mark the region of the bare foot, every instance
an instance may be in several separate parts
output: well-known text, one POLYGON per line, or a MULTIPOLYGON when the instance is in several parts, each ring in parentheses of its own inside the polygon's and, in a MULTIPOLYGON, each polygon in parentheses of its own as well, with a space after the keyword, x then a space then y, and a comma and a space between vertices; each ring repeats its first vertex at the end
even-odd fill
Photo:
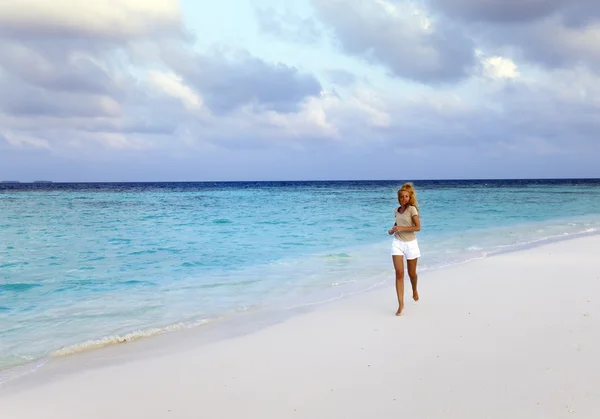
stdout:
POLYGON ((418 291, 414 290, 413 293, 413 300, 415 301, 419 301, 419 296, 418 291))
POLYGON ((403 305, 399 306, 399 307, 396 313, 396 316, 400 316, 402 313, 403 309, 403 305))

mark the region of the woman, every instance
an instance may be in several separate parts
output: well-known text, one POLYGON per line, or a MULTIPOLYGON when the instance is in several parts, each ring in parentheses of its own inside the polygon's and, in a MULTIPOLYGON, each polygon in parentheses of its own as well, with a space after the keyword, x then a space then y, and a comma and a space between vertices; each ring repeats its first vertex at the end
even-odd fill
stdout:
POLYGON ((418 278, 416 270, 417 266, 417 261, 420 256, 420 251, 416 237, 415 232, 420 231, 420 222, 418 213, 416 196, 413 184, 409 182, 404 184, 398 191, 398 201, 401 206, 394 210, 395 220, 394 227, 387 232, 391 235, 394 234, 392 245, 392 257, 395 270, 396 286, 397 295, 399 307, 395 315, 400 316, 404 307, 404 269, 403 258, 406 257, 407 263, 407 268, 412 287, 414 301, 418 301, 419 297, 417 289, 417 284, 418 278))

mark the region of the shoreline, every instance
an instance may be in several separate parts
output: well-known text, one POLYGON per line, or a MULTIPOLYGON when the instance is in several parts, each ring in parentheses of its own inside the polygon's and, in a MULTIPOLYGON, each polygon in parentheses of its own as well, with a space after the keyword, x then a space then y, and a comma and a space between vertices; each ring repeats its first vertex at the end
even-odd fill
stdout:
MULTIPOLYGON (((151 352, 163 345, 172 346, 172 340, 199 342, 207 344, 251 334, 286 321, 296 316, 317 310, 332 304, 355 298, 389 287, 394 282, 390 280, 372 281, 356 289, 351 288, 341 294, 328 295, 322 290, 320 294, 327 298, 291 305, 279 304, 272 306, 268 305, 230 313, 213 318, 196 320, 188 324, 179 323, 163 327, 156 333, 149 333, 159 329, 153 328, 134 331, 122 336, 109 336, 56 349, 50 354, 27 363, 15 365, 0 371, 10 378, 0 382, 0 396, 4 387, 10 387, 11 382, 22 380, 24 377, 38 374, 47 369, 55 369, 57 364, 63 365, 68 364, 73 357, 86 357, 89 353, 90 359, 104 359, 104 351, 133 346, 119 353, 120 349, 115 350, 117 359, 127 353, 129 359, 134 360, 139 351, 151 352), (20 369, 25 371, 10 377, 10 373, 20 369), (81 346, 82 350, 74 348, 81 346)), ((505 249, 498 249, 482 256, 442 266, 427 267, 419 271, 424 275, 430 275, 440 271, 470 264, 508 254, 518 253, 557 243, 573 241, 588 237, 600 237, 600 231, 592 227, 587 231, 572 233, 566 233, 541 239, 509 246, 505 249)), ((410 288, 407 292, 408 281, 405 285, 406 299, 410 299, 410 288)), ((390 269, 390 278, 394 275, 390 269)), ((333 291, 332 287, 326 291, 333 291)))
POLYGON ((600 297, 600 262, 595 257, 600 241, 597 233, 499 254, 464 264, 429 271, 420 275, 421 302, 413 303, 407 294, 404 316, 394 317, 395 297, 392 284, 310 309, 246 334, 205 342, 193 333, 171 334, 67 357, 39 371, 0 386, 0 403, 12 419, 26 419, 43 416, 100 418, 110 414, 150 418, 232 417, 251 412, 258 417, 395 417, 402 413, 414 418, 429 417, 503 418, 509 415, 532 418, 563 417, 593 417, 600 407, 600 369, 593 356, 600 351, 600 297))
MULTIPOLYGON (((312 240, 302 245, 303 239, 291 239, 275 233, 281 212, 276 204, 264 213, 271 217, 265 225, 262 214, 253 220, 261 233, 258 250, 245 254, 241 240, 224 245, 232 225, 219 212, 207 212, 206 224, 195 222, 186 211, 178 212, 183 224, 155 224, 142 213, 106 226, 112 218, 110 211, 117 211, 125 203, 147 210, 166 199, 191 205, 203 214, 204 200, 219 203, 218 195, 205 194, 206 188, 193 187, 178 199, 177 188, 163 188, 157 195, 124 194, 120 189, 108 188, 111 198, 67 188, 61 199, 74 205, 72 216, 79 220, 90 207, 105 208, 97 221, 89 224, 92 241, 85 235, 71 246, 64 237, 80 236, 67 225, 41 223, 35 212, 29 213, 19 200, 7 196, 10 212, 17 218, 25 215, 54 245, 36 254, 36 239, 22 241, 16 222, 8 231, 8 240, 21 245, 0 249, 1 256, 12 263, 2 267, 8 275, 8 284, 0 285, 0 323, 6 324, 0 359, 0 381, 4 381, 8 365, 17 366, 31 361, 44 363, 55 352, 85 352, 88 346, 103 346, 133 339, 142 340, 175 328, 187 329, 195 323, 220 322, 222 318, 244 317, 246 311, 284 309, 306 303, 317 305, 321 301, 366 288, 392 275, 388 253, 388 235, 380 229, 384 213, 381 203, 388 187, 380 184, 367 188, 302 188, 297 199, 318 209, 299 220, 314 227, 301 237, 312 240), (329 197, 339 197, 340 191, 351 191, 361 198, 351 208, 344 203, 343 209, 359 216, 357 220, 370 221, 351 231, 352 239, 347 241, 344 229, 333 235, 326 232, 333 226, 319 217, 334 208, 312 195, 319 191, 329 197), (226 247, 246 255, 238 262, 222 253, 226 247), (193 239, 186 243, 187 229, 205 226, 191 235, 193 239), (149 229, 158 229, 154 239, 147 240, 149 229)), ((544 203, 552 203, 551 184, 529 190, 500 183, 501 189, 475 188, 480 199, 471 212, 475 221, 465 230, 441 223, 441 207, 430 207, 430 226, 419 236, 424 253, 419 263, 421 272, 462 263, 506 250, 517 250, 563 233, 573 235, 590 228, 600 229, 600 201, 581 199, 581 205, 558 214, 544 210, 544 203), (531 195, 533 204, 503 219, 503 209, 487 210, 505 194, 525 192, 531 195)), ((462 189, 467 190, 474 186, 468 182, 465 187, 452 188, 442 193, 435 187, 423 191, 425 198, 443 202, 462 189)), ((49 196, 41 197, 34 202, 45 205, 52 219, 59 220, 60 206, 49 196)), ((267 197, 275 193, 283 196, 295 190, 284 187, 256 196, 267 197)), ((237 195, 247 193, 235 188, 225 188, 222 193, 237 195)), ((578 189, 596 194, 596 183, 578 189)))

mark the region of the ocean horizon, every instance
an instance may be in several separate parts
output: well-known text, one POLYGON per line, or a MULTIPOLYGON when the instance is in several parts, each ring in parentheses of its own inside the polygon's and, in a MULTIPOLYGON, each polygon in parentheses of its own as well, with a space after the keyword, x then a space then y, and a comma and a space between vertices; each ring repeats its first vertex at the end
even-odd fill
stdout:
MULTIPOLYGON (((0 184, 18 184, 22 185, 33 184, 42 184, 46 185, 59 184, 158 184, 187 183, 192 184, 215 183, 267 183, 298 182, 303 183, 334 182, 398 182, 393 179, 385 179, 279 179, 229 180, 225 179, 205 180, 128 180, 130 181, 118 180, 113 181, 105 180, 82 180, 78 181, 72 180, 0 180, 0 184)), ((512 178, 508 177, 472 178, 429 178, 406 180, 408 182, 470 182, 493 181, 521 182, 526 181, 593 181, 600 180, 600 177, 593 177, 578 176, 574 177, 534 177, 528 178, 516 177, 512 178)))
MULTIPOLYGON (((393 225, 393 210, 397 206, 396 191, 405 180, 339 180, 287 181, 115 182, 26 182, 0 183, 0 383, 14 377, 15 368, 38 367, 51 358, 182 329, 199 327, 229 318, 243 319, 248 313, 310 305, 363 291, 394 281, 387 230, 393 225)), ((417 190, 422 227, 418 237, 423 255, 419 261, 419 272, 438 269, 503 252, 585 234, 597 234, 600 228, 600 179, 571 178, 567 179, 484 179, 412 180, 417 190)))

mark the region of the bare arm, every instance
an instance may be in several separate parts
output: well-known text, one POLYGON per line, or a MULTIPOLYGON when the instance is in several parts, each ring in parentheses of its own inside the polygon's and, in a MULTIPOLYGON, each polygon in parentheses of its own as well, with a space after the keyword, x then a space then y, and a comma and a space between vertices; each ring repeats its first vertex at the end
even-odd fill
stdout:
POLYGON ((391 228, 393 229, 388 230, 388 234, 390 235, 394 234, 396 226, 397 226, 397 223, 394 223, 394 227, 391 228))

